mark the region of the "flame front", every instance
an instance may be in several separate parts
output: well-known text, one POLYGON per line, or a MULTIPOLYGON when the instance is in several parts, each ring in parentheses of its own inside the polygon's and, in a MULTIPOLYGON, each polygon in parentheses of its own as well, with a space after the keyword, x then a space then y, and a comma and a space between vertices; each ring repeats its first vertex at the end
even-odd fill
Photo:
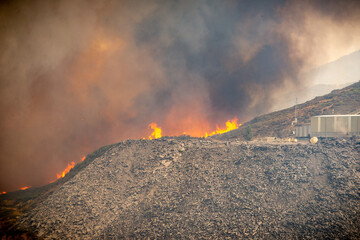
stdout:
POLYGON ((162 134, 162 131, 160 127, 158 127, 156 123, 151 123, 149 126, 152 130, 153 128, 153 132, 149 137, 150 140, 155 139, 157 139, 162 137, 161 132, 162 134))
MULTIPOLYGON (((57 179, 63 178, 75 165, 75 162, 70 162, 72 163, 68 164, 66 168, 62 173, 58 174, 57 175, 57 179)), ((85 160, 86 158, 86 156, 84 156, 81 158, 81 162, 85 160)))
POLYGON ((20 190, 25 190, 31 187, 32 186, 24 186, 26 187, 21 187, 20 190))
POLYGON ((0 192, 0 195, 6 194, 8 192, 2 191, 4 192, 0 192))
MULTIPOLYGON (((237 124, 238 119, 234 117, 234 119, 226 121, 225 125, 226 127, 225 128, 221 128, 218 126, 216 126, 216 130, 211 132, 210 133, 206 132, 202 134, 196 126, 195 124, 193 129, 189 129, 186 131, 182 131, 184 135, 187 135, 195 137, 204 137, 206 138, 217 134, 221 134, 234 130, 238 128, 243 124, 237 124)), ((162 137, 162 128, 158 127, 156 123, 152 123, 148 126, 153 130, 152 134, 149 137, 150 140, 160 138, 162 137)))
POLYGON ((226 128, 224 129, 222 129, 217 126, 216 127, 217 129, 209 134, 206 132, 204 136, 205 138, 209 136, 212 136, 218 134, 222 134, 228 132, 232 130, 234 130, 241 126, 243 124, 238 124, 237 121, 239 119, 235 118, 230 121, 229 119, 226 123, 225 122, 226 128))
POLYGON ((67 165, 66 169, 60 174, 57 174, 57 179, 63 178, 75 165, 75 162, 71 162, 71 163, 67 165))

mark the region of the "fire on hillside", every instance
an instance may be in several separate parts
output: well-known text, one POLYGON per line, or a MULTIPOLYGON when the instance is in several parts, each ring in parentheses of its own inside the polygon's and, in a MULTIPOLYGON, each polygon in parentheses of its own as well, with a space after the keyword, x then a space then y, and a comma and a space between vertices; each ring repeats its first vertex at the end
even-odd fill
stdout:
MULTIPOLYGON (((238 119, 236 118, 231 119, 233 120, 228 120, 225 124, 225 128, 221 128, 218 126, 216 126, 216 130, 215 130, 211 132, 210 133, 206 132, 201 136, 198 137, 202 137, 206 138, 213 135, 225 133, 238 128, 238 127, 242 125, 237 123, 238 119)), ((148 137, 150 140, 155 139, 161 138, 162 136, 162 128, 155 123, 154 122, 150 124, 149 125, 149 126, 153 131, 149 137, 148 137)), ((57 179, 63 178, 76 164, 75 162, 70 162, 67 166, 60 174, 57 174, 57 179)), ((191 131, 190 133, 186 132, 183 133, 188 134, 188 135, 192 136, 191 131)), ((81 162, 85 160, 86 156, 82 157, 81 162)))
MULTIPOLYGON (((200 135, 197 133, 193 133, 190 131, 183 132, 185 136, 186 135, 187 135, 195 137, 202 137, 206 138, 213 135, 225 133, 236 129, 242 125, 237 123, 238 119, 236 118, 234 118, 231 120, 226 121, 225 126, 225 128, 220 128, 217 124, 216 129, 216 130, 209 132, 211 133, 206 132, 200 135)), ((149 137, 150 140, 153 139, 161 138, 162 136, 162 129, 155 123, 151 123, 149 126, 153 131, 151 135, 149 137)))

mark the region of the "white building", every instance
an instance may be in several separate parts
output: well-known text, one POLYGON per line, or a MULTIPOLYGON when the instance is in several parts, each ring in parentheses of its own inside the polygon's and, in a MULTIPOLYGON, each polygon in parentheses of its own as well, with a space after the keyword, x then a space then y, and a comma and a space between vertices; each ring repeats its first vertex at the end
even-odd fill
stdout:
POLYGON ((296 128, 295 134, 297 138, 306 137, 350 137, 356 135, 360 136, 360 115, 322 115, 320 116, 315 116, 311 118, 311 124, 298 125, 296 128))
POLYGON ((315 136, 316 137, 350 137, 354 135, 360 135, 360 115, 323 115, 319 116, 315 116, 311 118, 311 137, 315 136))

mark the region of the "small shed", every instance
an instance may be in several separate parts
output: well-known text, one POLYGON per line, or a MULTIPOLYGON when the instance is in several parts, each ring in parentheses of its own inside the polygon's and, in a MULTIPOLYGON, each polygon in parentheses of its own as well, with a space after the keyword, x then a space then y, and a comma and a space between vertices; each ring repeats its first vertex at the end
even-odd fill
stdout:
POLYGON ((311 137, 350 137, 354 135, 360 135, 360 115, 323 115, 319 116, 315 116, 311 118, 311 137))

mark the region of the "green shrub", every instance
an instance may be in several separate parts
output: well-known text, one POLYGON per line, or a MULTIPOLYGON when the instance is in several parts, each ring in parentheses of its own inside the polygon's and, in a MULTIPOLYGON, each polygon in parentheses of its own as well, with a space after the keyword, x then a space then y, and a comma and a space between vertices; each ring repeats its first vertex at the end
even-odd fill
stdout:
POLYGON ((250 126, 248 126, 246 130, 245 136, 244 137, 247 141, 251 141, 253 138, 252 130, 250 126))

